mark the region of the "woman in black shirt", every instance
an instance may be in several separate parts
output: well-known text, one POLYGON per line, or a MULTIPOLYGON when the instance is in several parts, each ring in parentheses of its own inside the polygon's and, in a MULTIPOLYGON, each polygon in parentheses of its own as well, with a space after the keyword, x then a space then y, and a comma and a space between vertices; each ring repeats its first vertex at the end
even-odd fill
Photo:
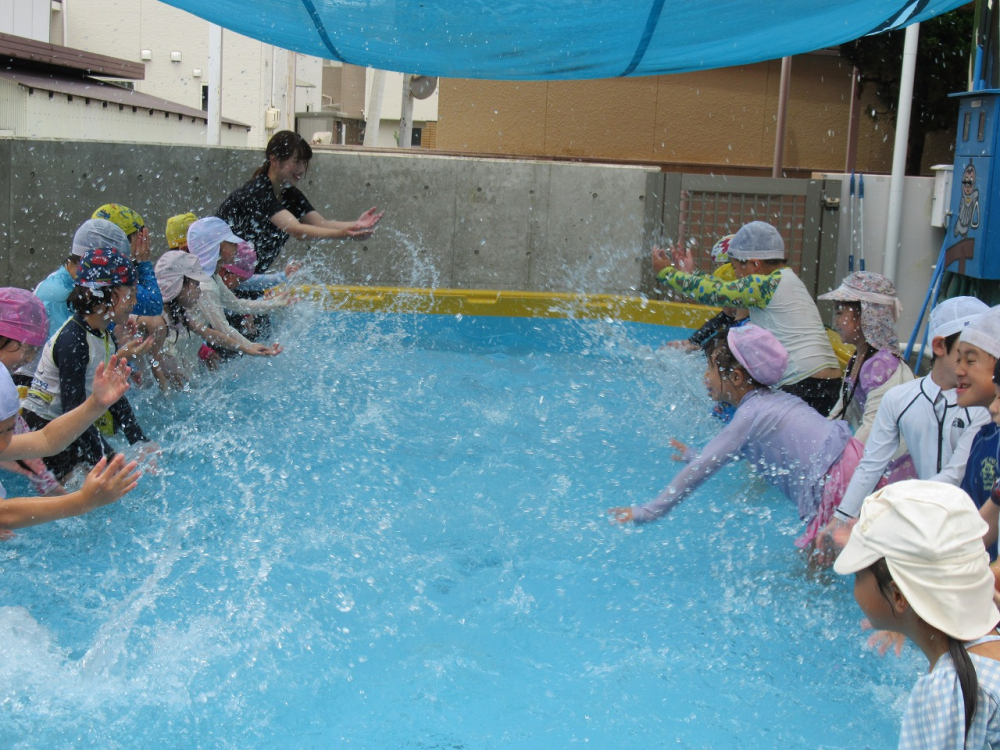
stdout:
POLYGON ((313 150, 299 134, 289 131, 280 131, 271 138, 265 152, 267 159, 247 183, 229 195, 219 208, 217 215, 228 223, 236 235, 254 244, 257 255, 256 273, 266 273, 277 257, 290 236, 298 240, 325 239, 364 239, 369 237, 384 214, 373 207, 352 222, 326 220, 295 185, 306 175, 313 150))

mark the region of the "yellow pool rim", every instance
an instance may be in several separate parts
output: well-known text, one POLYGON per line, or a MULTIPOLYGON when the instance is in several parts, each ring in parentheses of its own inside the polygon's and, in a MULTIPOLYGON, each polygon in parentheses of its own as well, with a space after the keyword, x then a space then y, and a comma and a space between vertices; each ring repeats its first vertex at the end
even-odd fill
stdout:
POLYGON ((293 293, 322 303, 327 310, 393 313, 579 319, 607 319, 695 329, 719 312, 717 308, 618 295, 532 292, 518 291, 342 286, 295 286, 293 293))
MULTIPOLYGON (((318 301, 328 310, 383 313, 576 319, 606 319, 691 329, 696 329, 719 312, 719 308, 621 295, 489 290, 444 289, 363 286, 316 285, 293 287, 294 296, 318 301)), ((832 344, 843 369, 854 349, 842 343, 838 334, 828 329, 832 344)))

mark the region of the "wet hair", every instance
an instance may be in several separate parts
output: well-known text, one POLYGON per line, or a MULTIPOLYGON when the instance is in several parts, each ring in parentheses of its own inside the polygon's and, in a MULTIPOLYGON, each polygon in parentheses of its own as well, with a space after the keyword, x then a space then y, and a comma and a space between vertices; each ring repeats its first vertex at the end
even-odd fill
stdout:
POLYGON ((268 172, 272 156, 279 161, 295 157, 307 162, 311 160, 313 152, 308 142, 300 135, 292 131, 284 130, 274 134, 268 142, 265 152, 265 162, 254 172, 251 181, 268 172))
POLYGON ((113 295, 118 289, 127 285, 119 285, 103 288, 104 296, 97 296, 87 287, 76 285, 70 293, 67 302, 72 311, 82 316, 104 311, 114 305, 113 295))
POLYGON ((0 335, 0 351, 5 350, 12 343, 18 346, 13 350, 15 351, 23 346, 23 342, 12 338, 0 335))
MULTIPOLYGON (((955 668, 963 698, 966 735, 971 727, 977 705, 978 691, 978 680, 975 667, 963 643, 949 635, 945 634, 948 641, 948 650, 955 668)), ((890 585, 893 581, 885 558, 880 558, 867 569, 873 574, 881 594, 891 606, 892 602, 890 585)))
POLYGON ((184 329, 190 331, 190 325, 188 320, 186 308, 179 303, 176 297, 168 301, 164 302, 164 307, 172 319, 182 325, 184 329))
POLYGON ((731 327, 722 327, 702 345, 702 349, 710 363, 714 364, 724 379, 729 380, 729 374, 737 370, 741 371, 749 386, 753 388, 762 388, 767 387, 754 379, 731 351, 728 342, 728 333, 731 327))
MULTIPOLYGON (((955 333, 943 338, 946 355, 950 355, 953 348, 957 343, 962 332, 957 332, 955 333)), ((932 363, 937 358, 936 354, 932 359, 932 363)))
POLYGON ((1000 359, 997 359, 994 367, 993 376, 993 383, 996 385, 1000 385, 1000 359))

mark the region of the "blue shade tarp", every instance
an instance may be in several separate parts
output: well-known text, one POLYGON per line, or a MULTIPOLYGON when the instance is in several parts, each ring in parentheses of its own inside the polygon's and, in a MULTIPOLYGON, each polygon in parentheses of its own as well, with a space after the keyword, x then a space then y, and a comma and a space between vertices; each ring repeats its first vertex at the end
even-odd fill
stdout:
POLYGON ((462 78, 521 80, 581 79, 655 75, 746 64, 831 47, 863 36, 925 20, 963 5, 968 0, 645 0, 546 0, 486 2, 477 0, 192 0, 164 0, 169 4, 236 32, 290 50, 358 65, 418 74, 462 78))

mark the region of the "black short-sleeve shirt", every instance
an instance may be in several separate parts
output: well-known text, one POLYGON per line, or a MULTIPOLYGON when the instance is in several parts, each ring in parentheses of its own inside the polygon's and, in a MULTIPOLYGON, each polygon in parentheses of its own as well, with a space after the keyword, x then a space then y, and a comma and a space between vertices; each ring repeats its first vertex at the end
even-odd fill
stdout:
POLYGON ((271 217, 283 210, 289 210, 298 220, 314 209, 303 193, 294 186, 285 187, 279 200, 275 195, 269 177, 265 173, 249 181, 226 198, 217 211, 217 216, 227 222, 235 234, 245 240, 253 243, 257 254, 256 273, 266 273, 280 253, 290 235, 280 229, 271 221, 271 217))

